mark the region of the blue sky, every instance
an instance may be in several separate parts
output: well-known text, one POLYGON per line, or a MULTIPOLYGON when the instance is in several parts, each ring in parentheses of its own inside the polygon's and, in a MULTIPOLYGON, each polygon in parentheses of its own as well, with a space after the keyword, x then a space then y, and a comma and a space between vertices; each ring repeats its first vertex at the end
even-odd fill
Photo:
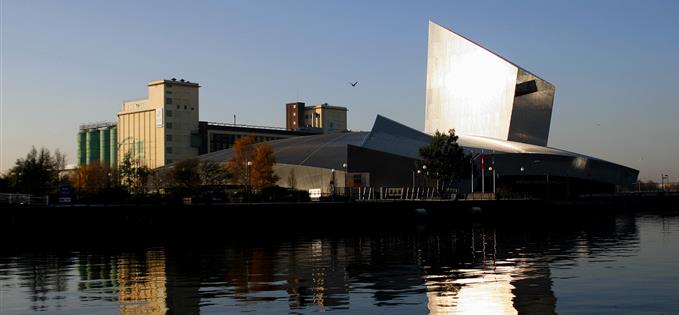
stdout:
POLYGON ((0 170, 6 170, 33 145, 63 150, 74 163, 77 126, 81 123, 102 120, 114 120, 123 100, 146 96, 146 82, 175 77, 201 83, 201 120, 231 122, 235 113, 239 123, 284 126, 284 103, 298 99, 309 103, 327 103, 349 107, 349 129, 367 131, 378 113, 421 130, 424 123, 427 23, 430 19, 472 39, 556 85, 556 93, 549 145, 609 160, 641 170, 640 178, 659 181, 660 173, 669 173, 672 180, 679 179, 679 21, 679 1, 565 1, 553 4, 542 1, 428 1, 197 1, 1 1, 0 93, 0 170), (350 88, 348 81, 360 81, 358 88, 350 88))

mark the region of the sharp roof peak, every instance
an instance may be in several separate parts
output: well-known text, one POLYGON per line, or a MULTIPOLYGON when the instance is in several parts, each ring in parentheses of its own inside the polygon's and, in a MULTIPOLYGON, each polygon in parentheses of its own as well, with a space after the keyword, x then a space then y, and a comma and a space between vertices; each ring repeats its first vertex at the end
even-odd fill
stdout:
POLYGON ((532 72, 518 65, 492 50, 477 42, 471 39, 466 36, 454 31, 447 27, 435 21, 429 20, 428 23, 430 29, 433 25, 441 28, 468 41, 473 44, 487 51, 508 63, 539 79, 553 86, 555 85, 532 72))

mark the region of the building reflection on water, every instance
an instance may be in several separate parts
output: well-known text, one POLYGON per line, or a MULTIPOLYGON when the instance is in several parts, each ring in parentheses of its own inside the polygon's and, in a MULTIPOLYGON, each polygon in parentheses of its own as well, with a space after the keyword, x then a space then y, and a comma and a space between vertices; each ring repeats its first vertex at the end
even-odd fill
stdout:
MULTIPOLYGON (((32 310, 50 310, 64 303, 95 305, 99 302, 117 303, 119 314, 198 314, 204 308, 238 311, 255 311, 272 307, 282 312, 326 311, 341 309, 354 311, 379 307, 413 310, 420 313, 428 311, 433 314, 469 314, 484 313, 501 314, 534 313, 547 314, 555 312, 557 300, 552 289, 550 264, 584 255, 594 257, 612 247, 621 248, 634 247, 638 239, 634 217, 619 216, 577 228, 547 229, 487 224, 472 224, 441 228, 415 226, 412 232, 377 232, 367 236, 326 238, 298 238, 272 243, 240 243, 199 248, 170 245, 131 253, 82 253, 44 260, 19 257, 15 262, 20 284, 29 289, 29 304, 32 310), (75 289, 78 293, 78 301, 56 300, 50 302, 48 291, 67 291, 75 289)), ((1 260, 0 270, 10 270, 5 260, 1 260)))
POLYGON ((165 314, 168 309, 166 301, 167 297, 166 284, 167 280, 165 255, 163 250, 148 250, 142 260, 132 255, 127 255, 121 256, 117 264, 118 295, 118 299, 121 315, 152 314, 150 315, 165 314))

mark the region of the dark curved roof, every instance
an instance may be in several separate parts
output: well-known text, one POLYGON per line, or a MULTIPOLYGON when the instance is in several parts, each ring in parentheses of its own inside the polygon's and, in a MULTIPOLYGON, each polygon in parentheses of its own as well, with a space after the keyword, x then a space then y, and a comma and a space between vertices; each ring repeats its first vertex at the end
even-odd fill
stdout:
MULTIPOLYGON (((346 132, 339 133, 296 137, 271 141, 269 142, 272 146, 277 163, 318 167, 325 168, 339 168, 346 162, 348 145, 361 146, 369 132, 346 132)), ((227 149, 199 156, 198 158, 202 160, 227 161, 232 158, 233 150, 227 149)))
MULTIPOLYGON (((339 169, 347 160, 348 145, 355 146, 414 159, 419 158, 419 148, 431 142, 431 136, 384 117, 378 115, 371 132, 349 132, 306 136, 270 141, 277 163, 333 169, 339 169)), ((639 171, 624 166, 579 154, 554 148, 476 136, 459 135, 458 143, 468 152, 483 152, 487 155, 494 155, 512 170, 505 171, 505 175, 517 174, 521 168, 525 168, 525 175, 533 173, 590 179, 616 184, 629 184, 635 181, 639 171)), ((231 159, 233 152, 232 148, 198 156, 199 159, 223 162, 231 159)))

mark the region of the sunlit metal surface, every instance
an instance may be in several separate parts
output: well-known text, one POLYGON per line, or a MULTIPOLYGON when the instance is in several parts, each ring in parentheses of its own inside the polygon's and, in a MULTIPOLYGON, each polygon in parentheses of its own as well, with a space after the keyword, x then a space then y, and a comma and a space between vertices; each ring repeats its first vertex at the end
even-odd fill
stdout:
POLYGON ((554 86, 473 42, 437 24, 429 22, 425 125, 425 132, 445 131, 454 127, 458 134, 481 136, 534 144, 543 146, 547 144, 554 96, 554 86))
POLYGON ((555 90, 554 86, 547 82, 519 68, 517 79, 517 91, 514 101, 509 132, 507 140, 534 144, 547 146, 555 90), (522 94, 518 89, 521 85, 529 87, 522 94))

